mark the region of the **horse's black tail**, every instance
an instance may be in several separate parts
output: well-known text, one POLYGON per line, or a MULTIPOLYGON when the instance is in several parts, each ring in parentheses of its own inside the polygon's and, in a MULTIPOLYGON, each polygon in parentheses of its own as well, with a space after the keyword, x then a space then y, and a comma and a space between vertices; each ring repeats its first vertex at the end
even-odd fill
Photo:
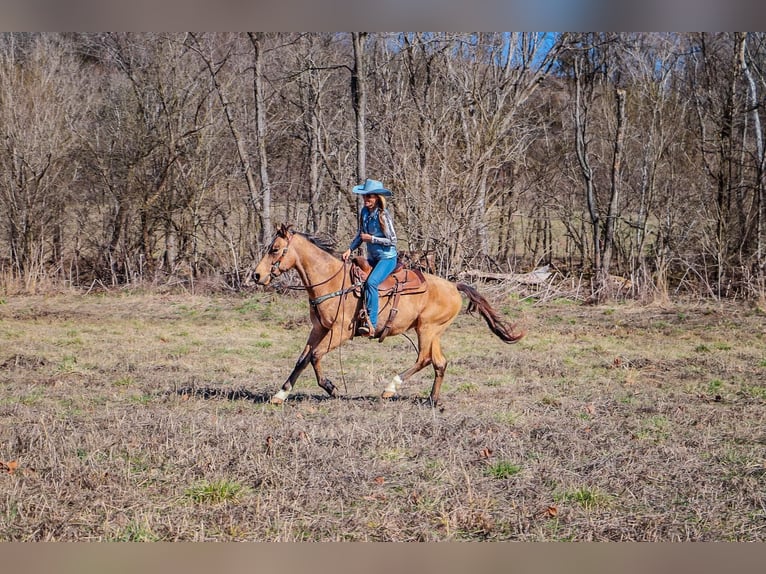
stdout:
POLYGON ((469 301, 467 310, 470 314, 477 310, 484 319, 492 332, 502 340, 507 343, 515 343, 527 334, 524 330, 516 332, 516 325, 509 325, 505 323, 500 315, 478 291, 471 286, 461 283, 456 284, 457 289, 468 297, 469 301))

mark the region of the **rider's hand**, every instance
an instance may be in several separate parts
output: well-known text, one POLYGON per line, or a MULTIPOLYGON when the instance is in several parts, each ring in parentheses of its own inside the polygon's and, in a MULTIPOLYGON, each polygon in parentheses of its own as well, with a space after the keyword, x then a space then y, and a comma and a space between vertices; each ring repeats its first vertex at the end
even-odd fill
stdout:
POLYGON ((351 250, 349 249, 348 249, 342 254, 342 258, 344 262, 348 260, 351 254, 351 250))
POLYGON ((366 233, 362 233, 360 236, 360 237, 363 242, 368 242, 372 241, 372 235, 366 233))

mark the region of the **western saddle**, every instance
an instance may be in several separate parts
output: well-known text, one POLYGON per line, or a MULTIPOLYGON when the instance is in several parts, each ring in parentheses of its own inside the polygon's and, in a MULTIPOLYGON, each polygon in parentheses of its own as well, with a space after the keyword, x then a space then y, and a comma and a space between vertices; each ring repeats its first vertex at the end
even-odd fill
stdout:
MULTIPOLYGON (((388 297, 392 306, 386 323, 377 338, 382 342, 389 333, 398 312, 399 296, 404 295, 422 293, 426 291, 427 287, 423 273, 418 269, 408 268, 400 261, 390 275, 379 285, 378 292, 380 298, 388 297)), ((377 337, 372 331, 363 298, 364 298, 363 285, 372 270, 371 266, 365 257, 357 256, 352 259, 351 275, 352 281, 358 286, 355 292, 362 302, 356 320, 356 329, 358 333, 359 327, 366 324, 371 338, 377 337)))

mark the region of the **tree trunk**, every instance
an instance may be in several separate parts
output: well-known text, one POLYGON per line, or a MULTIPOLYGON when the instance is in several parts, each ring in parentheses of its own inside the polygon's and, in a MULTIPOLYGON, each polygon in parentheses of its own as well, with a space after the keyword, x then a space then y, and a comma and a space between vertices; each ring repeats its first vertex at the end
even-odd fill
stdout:
POLYGON ((742 41, 739 47, 740 64, 748 84, 749 107, 752 111, 752 116, 754 128, 754 137, 756 148, 756 163, 754 204, 752 210, 755 220, 753 225, 748 227, 755 228, 753 232, 755 243, 756 275, 762 282, 766 273, 766 254, 764 250, 764 174, 766 168, 766 157, 764 147, 762 127, 760 119, 757 89, 756 83, 746 58, 747 42, 747 36, 743 35, 742 41))
MULTIPOLYGON (((365 128, 367 99, 366 86, 366 73, 364 65, 364 42, 368 33, 362 32, 352 32, 354 63, 351 78, 352 101, 356 120, 357 160, 357 180, 360 184, 364 183, 366 177, 366 133, 365 128)), ((360 199, 357 203, 360 208, 360 199)))
POLYGON ((249 32, 248 36, 253 47, 253 73, 254 95, 256 114, 256 125, 257 143, 262 189, 261 242, 264 246, 268 244, 272 232, 271 217, 271 187, 268 169, 268 159, 266 151, 266 116, 265 111, 266 107, 263 86, 262 55, 262 46, 261 42, 263 33, 255 33, 249 32))
POLYGON ((615 226, 620 198, 621 166, 623 151, 625 124, 625 105, 626 93, 624 89, 617 88, 616 92, 617 124, 614 143, 614 150, 611 174, 610 202, 605 222, 604 239, 604 244, 600 269, 600 275, 598 279, 598 287, 600 291, 606 290, 609 284, 609 275, 614 244, 615 226))
POLYGON ((583 92, 582 77, 577 59, 574 63, 575 83, 575 106, 574 113, 576 154, 583 178, 586 203, 589 215, 592 232, 592 243, 593 247, 592 262, 593 275, 597 280, 600 275, 600 267, 602 259, 601 252, 601 221, 595 193, 591 167, 589 161, 586 133, 587 129, 587 106, 583 101, 583 92))
POLYGON ((260 224, 261 239, 269 233, 264 218, 270 209, 270 197, 263 196, 263 203, 259 195, 245 141, 236 123, 233 113, 231 104, 218 78, 218 73, 226 60, 216 69, 209 57, 203 54, 199 41, 193 33, 191 36, 195 41, 198 47, 196 51, 203 60, 209 72, 213 85, 223 109, 228 126, 235 143, 239 159, 247 185, 251 204, 260 224))

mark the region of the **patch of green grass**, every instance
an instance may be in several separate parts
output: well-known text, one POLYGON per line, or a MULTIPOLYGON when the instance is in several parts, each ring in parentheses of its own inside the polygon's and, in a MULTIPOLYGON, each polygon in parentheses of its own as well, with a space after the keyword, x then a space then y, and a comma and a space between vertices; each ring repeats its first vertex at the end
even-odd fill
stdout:
POLYGON ((522 468, 521 466, 506 460, 502 460, 487 467, 486 473, 492 477, 498 479, 504 479, 512 477, 521 472, 522 468))
POLYGON ((499 423, 504 424, 510 426, 517 424, 520 418, 519 414, 512 411, 501 411, 493 414, 493 420, 499 423))
POLYGON ((193 349, 191 345, 187 344, 184 344, 173 347, 167 354, 167 357, 171 359, 177 359, 183 357, 192 353, 193 349))
POLYGON ((18 402, 26 406, 31 406, 36 405, 41 403, 44 397, 43 391, 39 389, 33 389, 32 391, 18 399, 18 402))
POLYGON ((713 344, 713 348, 717 350, 720 350, 727 351, 732 349, 732 346, 730 344, 722 342, 718 342, 713 344))
POLYGON ((143 455, 137 454, 126 456, 126 462, 128 463, 131 473, 136 474, 142 474, 148 471, 152 467, 143 455))
POLYGON ((585 487, 581 487, 574 490, 567 491, 553 496, 557 502, 572 502, 577 504, 586 510, 591 510, 598 506, 605 506, 609 504, 611 496, 592 488, 585 487))
POLYGON ((155 542, 160 540, 160 537, 152 531, 150 527, 146 524, 142 524, 132 521, 122 529, 115 539, 116 542, 155 542))
POLYGON ((235 307, 234 310, 241 314, 247 314, 256 312, 262 309, 261 303, 257 299, 253 298, 247 300, 241 304, 235 307))
POLYGON ((484 383, 485 386, 494 388, 502 386, 505 382, 505 380, 503 379, 496 378, 487 379, 484 383))
POLYGON ((458 385, 456 391, 464 393, 474 393, 479 389, 475 383, 462 383, 458 385))
POLYGON ((742 384, 741 388, 741 392, 746 396, 751 398, 756 399, 766 400, 766 387, 753 384, 742 384))
POLYGON ((444 465, 443 461, 436 459, 429 459, 425 461, 425 462, 421 471, 420 472, 420 476, 427 481, 431 481, 435 480, 438 476, 442 474, 444 470, 444 465))
POLYGON ((629 405, 634 403, 635 402, 635 398, 633 394, 629 393, 622 396, 618 399, 621 404, 624 404, 629 405))
POLYGON ((132 376, 128 375, 118 378, 120 379, 115 380, 112 384, 117 387, 128 387, 135 384, 135 380, 132 376))
POLYGON ((664 415, 656 415, 645 419, 642 423, 641 429, 636 433, 636 437, 640 439, 649 440, 656 442, 662 442, 669 438, 670 434, 670 422, 664 415))
POLYGON ((720 394, 722 388, 724 384, 724 382, 718 379, 713 379, 715 380, 710 381, 708 385, 707 390, 709 394, 714 395, 720 394))
POLYGON ((256 315, 258 320, 266 322, 276 320, 279 316, 279 314, 275 308, 273 304, 270 303, 265 306, 260 307, 256 310, 258 311, 256 315))
POLYGON ((185 496, 193 502, 197 504, 215 504, 232 501, 242 494, 244 489, 242 485, 232 481, 222 479, 211 483, 207 482, 200 483, 189 488, 185 492, 185 496))
POLYGON ((549 535, 553 541, 566 542, 570 542, 574 540, 574 535, 571 533, 564 535, 560 534, 561 525, 558 518, 555 518, 546 522, 545 529, 548 531, 549 535))
POLYGON ((388 461, 395 461, 404 460, 408 455, 407 451, 403 449, 394 447, 394 448, 386 449, 379 454, 381 460, 388 461))
POLYGON ((129 397, 129 401, 140 405, 144 405, 148 404, 152 402, 154 398, 151 394, 147 393, 141 394, 134 394, 129 397))
POLYGON ((64 355, 59 364, 58 370, 62 373, 72 373, 78 371, 77 362, 77 357, 74 355, 64 355))

